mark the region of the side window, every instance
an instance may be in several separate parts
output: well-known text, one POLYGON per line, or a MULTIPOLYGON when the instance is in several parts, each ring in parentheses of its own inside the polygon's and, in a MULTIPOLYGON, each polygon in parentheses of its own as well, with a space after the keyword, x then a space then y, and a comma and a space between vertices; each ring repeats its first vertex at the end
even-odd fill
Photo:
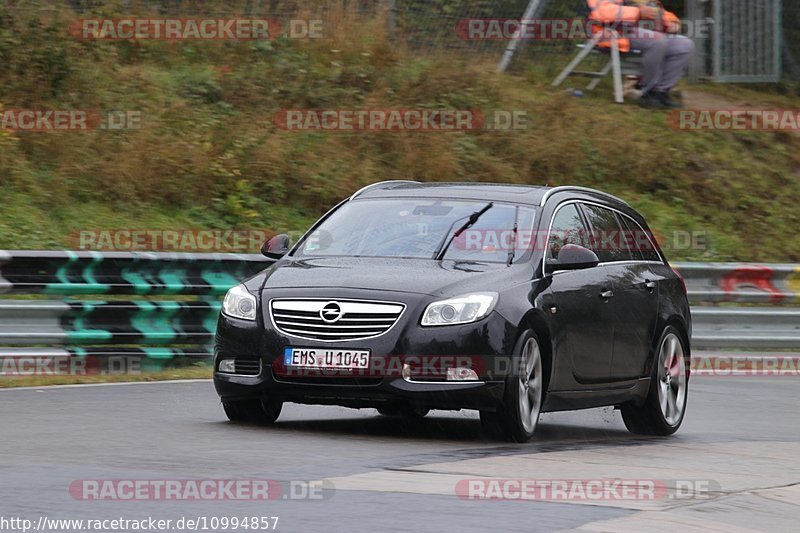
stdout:
POLYGON ((617 216, 622 228, 622 235, 620 241, 622 247, 630 252, 634 260, 645 260, 644 254, 645 248, 652 248, 648 243, 648 239, 639 228, 637 224, 626 216, 618 213, 617 216))
POLYGON ((621 229, 615 213, 609 209, 592 205, 583 204, 583 208, 591 227, 591 241, 594 250, 601 262, 629 261, 633 259, 631 251, 621 247, 621 229))
POLYGON ((630 229, 633 236, 630 240, 635 250, 637 250, 641 255, 643 260, 660 262, 662 261, 651 239, 651 237, 647 232, 643 231, 635 221, 626 216, 621 216, 623 221, 630 229))
POLYGON ((552 222, 552 226, 548 238, 547 258, 552 259, 556 259, 561 248, 567 244, 575 244, 587 247, 587 232, 579 211, 576 204, 572 203, 564 206, 558 209, 552 222))

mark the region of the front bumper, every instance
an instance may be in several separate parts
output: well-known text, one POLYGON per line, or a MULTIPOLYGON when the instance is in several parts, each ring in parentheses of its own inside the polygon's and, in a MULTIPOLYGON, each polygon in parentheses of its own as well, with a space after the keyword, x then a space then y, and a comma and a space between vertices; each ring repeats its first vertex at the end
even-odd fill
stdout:
MULTIPOLYGON (((359 341, 344 341, 333 344, 293 338, 275 331, 263 311, 256 322, 244 321, 221 315, 218 322, 214 362, 214 385, 223 401, 253 398, 266 398, 295 403, 340 405, 350 407, 389 407, 401 405, 435 409, 469 409, 492 410, 501 402, 504 389, 504 377, 495 372, 494 360, 510 353, 516 333, 515 328, 496 312, 473 324, 438 327, 419 327, 419 318, 430 297, 402 293, 401 298, 408 307, 396 326, 382 336, 359 341), (407 357, 466 357, 481 361, 478 381, 413 380, 390 372, 384 375, 308 377, 286 376, 281 363, 284 348, 288 346, 329 349, 370 349, 373 358, 378 357, 397 360, 407 357), (256 375, 227 374, 216 371, 221 358, 260 362, 260 372, 256 375)), ((364 297, 352 291, 339 289, 329 296, 333 299, 364 297)), ((292 291, 290 297, 303 297, 296 291, 292 291)))
POLYGON ((373 407, 378 408, 405 405, 435 409, 470 409, 493 410, 501 400, 505 383, 495 381, 432 383, 407 381, 401 378, 385 378, 374 384, 358 384, 286 382, 276 378, 270 369, 265 369, 259 376, 244 376, 214 372, 215 388, 223 401, 252 398, 268 398, 292 403, 334 405, 357 408, 373 407))

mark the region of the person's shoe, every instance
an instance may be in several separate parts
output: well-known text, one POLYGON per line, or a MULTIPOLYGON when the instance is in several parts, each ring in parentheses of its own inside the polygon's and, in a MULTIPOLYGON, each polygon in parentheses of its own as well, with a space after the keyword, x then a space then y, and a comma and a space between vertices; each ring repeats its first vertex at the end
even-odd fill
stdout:
POLYGON ((660 100, 663 105, 664 109, 679 109, 683 107, 683 104, 678 102, 671 98, 670 94, 667 92, 653 92, 656 98, 660 100))
POLYGON ((635 79, 629 79, 624 83, 623 90, 624 97, 627 98, 637 99, 642 96, 642 92, 639 86, 639 80, 634 78, 635 79))
POLYGON ((656 93, 651 91, 642 95, 638 101, 639 105, 645 108, 656 109, 669 109, 662 100, 656 93))

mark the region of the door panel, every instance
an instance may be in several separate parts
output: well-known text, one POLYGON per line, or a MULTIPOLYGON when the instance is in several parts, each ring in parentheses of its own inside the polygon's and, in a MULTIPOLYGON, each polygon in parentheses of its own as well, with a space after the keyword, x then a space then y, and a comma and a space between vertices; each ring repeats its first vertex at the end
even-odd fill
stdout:
MULTIPOLYGON (((613 308, 608 298, 602 298, 601 293, 612 290, 606 267, 599 266, 583 270, 554 272, 551 278, 550 293, 552 304, 549 313, 554 346, 557 382, 552 384, 554 390, 590 388, 592 384, 609 382, 614 333, 613 320, 613 308), (566 364, 570 367, 568 372, 562 366, 566 364)), ((587 245, 588 232, 584 217, 575 203, 567 203, 557 208, 552 220, 545 258, 556 258, 561 247, 567 244, 587 245)))
POLYGON ((613 350, 614 326, 614 317, 613 306, 610 300, 602 297, 601 293, 611 290, 607 267, 598 266, 594 268, 570 272, 560 272, 553 275, 551 289, 556 309, 555 321, 558 325, 555 335, 554 341, 560 360, 571 361, 572 375, 577 384, 589 385, 608 382, 611 376, 610 367, 613 350))
MULTIPOLYGON (((605 263, 613 288, 614 295, 612 305, 615 325, 610 373, 613 381, 625 381, 643 376, 656 325, 658 306, 658 281, 645 260, 643 253, 636 244, 636 235, 623 215, 607 208, 594 205, 583 205, 583 210, 590 224, 595 252, 605 263)), ((637 228, 634 221, 629 223, 637 228)))
POLYGON ((632 379, 644 376, 646 372, 645 365, 654 339, 658 308, 658 278, 647 263, 614 263, 607 266, 614 285, 615 296, 613 306, 615 325, 611 371, 614 380, 632 379))

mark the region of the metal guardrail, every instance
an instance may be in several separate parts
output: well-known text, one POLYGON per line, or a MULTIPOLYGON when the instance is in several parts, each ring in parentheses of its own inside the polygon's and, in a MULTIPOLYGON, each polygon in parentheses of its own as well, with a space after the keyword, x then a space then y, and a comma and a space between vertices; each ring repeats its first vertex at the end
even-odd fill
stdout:
POLYGON ((800 303, 800 265, 790 264, 707 263, 677 263, 672 265, 683 275, 692 303, 717 303, 726 302, 775 304, 800 303))
POLYGON ((146 252, 0 251, 0 293, 24 294, 93 295, 109 294, 146 295, 219 295, 244 278, 264 268, 271 260, 256 254, 218 254, 146 252))
POLYGON ((693 307, 692 312, 694 327, 692 342, 695 349, 710 349, 714 348, 737 349, 780 349, 795 350, 800 348, 800 309, 753 308, 693 307))
MULTIPOLYGON (((44 251, 0 251, 0 292, 18 297, 0 300, 0 357, 35 355, 108 357, 115 356, 133 356, 169 365, 185 359, 208 358, 211 349, 221 297, 227 289, 270 264, 271 260, 252 254, 207 254, 44 251), (35 299, 47 295, 60 298, 35 299)), ((679 263, 672 265, 684 276, 693 306, 695 348, 762 349, 800 349, 800 308, 776 307, 780 304, 800 302, 800 265, 757 265, 726 263, 679 263), (723 302, 762 303, 772 307, 731 307, 715 305, 723 302)))
POLYGON ((684 278, 692 305, 693 329, 693 348, 698 349, 800 349, 800 308, 783 308, 775 307, 784 304, 800 304, 800 265, 785 264, 707 263, 678 263, 673 265, 684 278), (772 307, 734 307, 718 306, 727 302, 746 304, 767 304, 772 307), (716 307, 702 306, 715 303, 716 307))
POLYGON ((0 294, 26 295, 28 299, 0 299, 0 357, 23 357, 31 355, 62 357, 73 356, 97 358, 138 358, 152 368, 194 359, 207 359, 210 355, 222 295, 233 285, 263 269, 272 261, 260 255, 214 254, 41 251, 0 251, 0 294), (32 295, 62 296, 59 300, 32 299, 32 295), (105 298, 109 299, 79 299, 83 297, 105 298))

